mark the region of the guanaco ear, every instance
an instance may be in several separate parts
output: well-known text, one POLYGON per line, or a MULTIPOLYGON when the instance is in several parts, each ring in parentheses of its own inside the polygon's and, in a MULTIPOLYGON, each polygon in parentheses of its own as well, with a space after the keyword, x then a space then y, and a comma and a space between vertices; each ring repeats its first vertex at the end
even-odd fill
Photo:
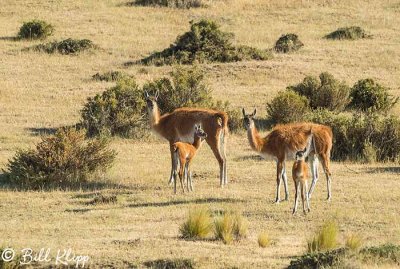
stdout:
POLYGON ((155 99, 157 102, 159 95, 159 90, 157 90, 155 94, 155 99))
POLYGON ((245 110, 246 109, 242 108, 242 112, 244 117, 246 116, 245 110))
POLYGON ((254 117, 255 116, 257 111, 255 107, 254 111, 251 116, 254 117))
POLYGON ((194 128, 195 126, 195 131, 198 131, 199 128, 197 124, 195 124, 194 128))
POLYGON ((145 99, 149 99, 149 95, 147 91, 146 90, 144 94, 145 98, 145 99))

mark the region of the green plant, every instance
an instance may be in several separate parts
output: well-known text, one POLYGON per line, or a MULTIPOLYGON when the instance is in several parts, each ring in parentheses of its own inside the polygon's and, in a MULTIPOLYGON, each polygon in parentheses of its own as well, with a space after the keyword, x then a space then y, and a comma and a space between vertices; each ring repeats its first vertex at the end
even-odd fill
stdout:
POLYGON ((351 101, 349 107, 363 111, 382 112, 387 112, 399 101, 399 97, 395 98, 388 93, 388 89, 377 83, 372 79, 362 79, 357 82, 351 89, 350 98, 351 96, 351 101))
POLYGON ((309 110, 309 102, 306 97, 300 95, 295 92, 291 91, 283 91, 278 94, 271 102, 267 104, 267 112, 269 117, 273 123, 286 123, 299 121, 303 120, 304 116, 309 110))
POLYGON ((363 241, 361 237, 357 234, 351 234, 346 237, 345 246, 348 249, 355 251, 359 250, 363 243, 363 241))
POLYGON ((147 126, 147 122, 145 116, 145 102, 143 98, 143 92, 138 86, 133 78, 128 78, 117 81, 117 85, 93 97, 89 97, 81 112, 82 119, 81 123, 87 130, 89 136, 103 135, 106 136, 139 137, 144 135, 145 126, 147 126))
POLYGON ((108 148, 109 141, 102 139, 85 140, 85 132, 81 130, 77 130, 73 128, 60 129, 53 135, 42 138, 41 142, 37 144, 35 149, 31 150, 21 150, 8 162, 6 174, 8 179, 17 186, 35 189, 47 187, 59 187, 65 185, 70 185, 79 184, 88 180, 92 174, 98 171, 104 171, 111 166, 115 158, 116 153, 108 148))
POLYGON ((336 223, 332 221, 327 221, 321 228, 311 239, 307 242, 308 252, 311 253, 317 252, 323 250, 329 250, 335 248, 337 245, 337 243, 338 227, 336 223))
POLYGON ((274 49, 278 52, 286 53, 299 50, 300 48, 304 46, 305 45, 301 42, 296 34, 284 34, 286 35, 282 35, 276 42, 274 49))
POLYGON ((33 20, 28 22, 24 22, 22 26, 21 26, 18 34, 18 38, 23 39, 43 39, 51 35, 54 31, 54 27, 46 22, 41 20, 33 20))
POLYGON ((203 239, 207 237, 211 233, 213 225, 211 215, 209 210, 203 207, 198 208, 190 209, 187 220, 180 226, 180 233, 183 238, 188 239, 203 239))
POLYGON ((258 245, 263 248, 264 248, 270 245, 271 243, 271 241, 267 232, 263 231, 265 232, 261 232, 258 237, 258 245))
POLYGON ((136 1, 129 3, 129 5, 148 6, 163 6, 173 8, 179 8, 183 9, 196 8, 204 6, 204 0, 136 0, 136 1))
POLYGON ((65 55, 71 54, 75 54, 91 49, 96 48, 92 41, 87 39, 77 40, 69 38, 58 42, 56 41, 44 44, 40 44, 32 48, 35 50, 41 52, 45 52, 50 54, 58 52, 59 53, 65 55))
POLYGON ((144 264, 147 268, 160 269, 191 269, 195 268, 195 264, 193 260, 191 259, 157 259, 159 260, 155 260, 144 262, 144 264))
POLYGON ((325 36, 325 38, 330 39, 342 40, 346 39, 349 40, 353 40, 372 37, 366 33, 365 30, 360 27, 356 26, 351 26, 353 27, 346 27, 340 28, 336 30, 325 36))
POLYGON ((92 77, 93 80, 110 82, 112 81, 116 81, 131 77, 127 74, 123 72, 119 71, 109 71, 103 74, 97 73, 94 75, 92 77))
POLYGON ((398 265, 400 265, 400 246, 392 244, 384 244, 384 245, 368 247, 364 248, 360 250, 360 254, 362 255, 364 260, 368 260, 372 259, 378 261, 376 262, 389 261, 394 262, 398 265))
POLYGON ((289 86, 287 89, 291 90, 301 95, 306 97, 309 101, 312 109, 323 108, 330 110, 340 111, 344 110, 350 101, 349 96, 350 92, 350 88, 346 84, 335 79, 330 73, 324 72, 319 75, 319 79, 312 76, 308 76, 304 78, 303 82, 293 86, 289 86))
POLYGON ((265 60, 271 57, 271 54, 267 52, 245 46, 236 47, 232 45, 233 34, 224 32, 220 30, 218 25, 214 22, 209 20, 202 20, 196 23, 192 22, 190 31, 178 36, 174 44, 170 45, 170 47, 160 52, 157 52, 139 61, 144 64, 162 65, 169 64, 187 64, 213 62, 232 62, 251 59, 260 60, 265 60))
POLYGON ((331 266, 339 266, 336 268, 343 268, 343 260, 345 259, 346 251, 345 247, 325 252, 309 253, 305 254, 300 257, 296 259, 291 261, 287 269, 305 269, 326 268, 331 268, 331 266))

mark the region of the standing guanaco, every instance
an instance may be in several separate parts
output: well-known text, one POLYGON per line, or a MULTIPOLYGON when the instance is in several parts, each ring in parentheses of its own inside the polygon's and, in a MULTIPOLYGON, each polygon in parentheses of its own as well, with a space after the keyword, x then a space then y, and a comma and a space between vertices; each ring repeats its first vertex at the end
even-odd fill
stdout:
POLYGON ((191 144, 183 142, 177 142, 173 144, 173 167, 172 167, 174 179, 174 193, 176 193, 177 175, 178 174, 180 179, 180 183, 184 194, 185 190, 183 185, 185 180, 186 180, 187 191, 193 191, 192 174, 190 168, 191 163, 202 143, 207 137, 207 132, 206 134, 200 125, 195 125, 194 130, 194 142, 191 144), (179 165, 179 171, 177 170, 179 165))

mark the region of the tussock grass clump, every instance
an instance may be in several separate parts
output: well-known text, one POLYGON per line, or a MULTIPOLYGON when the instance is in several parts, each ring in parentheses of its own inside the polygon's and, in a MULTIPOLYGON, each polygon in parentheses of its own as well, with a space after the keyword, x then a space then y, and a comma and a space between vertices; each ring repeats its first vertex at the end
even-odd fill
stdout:
POLYGON ((276 41, 274 49, 275 49, 275 51, 283 53, 286 53, 299 50, 300 48, 304 46, 304 45, 300 40, 296 34, 287 34, 283 35, 276 41))
POLYGON ((195 268, 195 264, 193 260, 189 259, 160 259, 158 260, 148 261, 144 262, 144 264, 147 268, 160 269, 191 269, 195 268))
POLYGON ((349 107, 357 110, 375 112, 387 112, 399 101, 399 97, 396 98, 390 95, 387 88, 374 81, 373 79, 362 79, 357 82, 351 89, 350 98, 351 96, 351 101, 349 107))
POLYGON ((321 228, 307 243, 308 252, 311 253, 317 252, 323 250, 327 250, 334 249, 337 245, 337 243, 338 227, 336 223, 332 221, 327 221, 321 228))
POLYGON ((117 196, 115 195, 111 195, 97 194, 92 200, 87 203, 89 205, 103 204, 116 203, 117 201, 117 196))
POLYGON ((306 97, 300 95, 293 91, 283 91, 278 94, 271 102, 267 104, 267 112, 269 117, 273 123, 285 123, 301 121, 309 110, 309 102, 306 97))
POLYGON ((185 239, 203 239, 210 235, 211 231, 212 233, 213 224, 210 211, 204 207, 195 208, 190 210, 187 220, 182 224, 180 228, 180 232, 181 236, 185 239))
POLYGON ((346 248, 350 250, 355 251, 359 250, 363 243, 363 239, 357 234, 351 234, 346 237, 345 246, 346 248))
POLYGON ((49 36, 53 34, 54 30, 54 27, 50 24, 44 21, 40 20, 33 20, 28 22, 24 22, 22 26, 21 26, 17 37, 20 39, 44 39, 49 36))
POLYGON ((92 77, 93 80, 111 82, 116 81, 131 77, 127 74, 123 72, 119 71, 109 71, 107 72, 102 74, 98 73, 94 74, 92 77))
POLYGON ((267 232, 263 231, 265 232, 261 232, 258 237, 258 243, 259 247, 265 248, 271 244, 271 241, 267 232))
POLYGON ((89 97, 81 112, 82 119, 81 123, 87 130, 88 136, 110 136, 133 137, 142 137, 147 123, 145 116, 145 102, 143 96, 143 92, 132 78, 128 78, 117 81, 117 85, 93 97, 89 97))
POLYGON ((239 212, 235 211, 225 211, 221 216, 217 216, 214 221, 214 235, 217 240, 222 240, 226 244, 231 244, 235 240, 239 240, 247 236, 248 228, 248 221, 239 212))
POLYGON ((81 39, 83 40, 69 38, 61 41, 56 41, 44 44, 40 44, 34 47, 33 46, 33 50, 41 52, 45 52, 51 54, 55 53, 59 53, 65 55, 73 54, 77 54, 81 52, 96 48, 96 47, 92 41, 87 39, 81 39))
POLYGON ((329 39, 340 40, 353 40, 366 38, 370 38, 371 36, 366 33, 365 30, 358 26, 352 26, 350 27, 346 27, 340 28, 336 30, 325 36, 325 38, 329 39))
POLYGON ((264 60, 268 59, 272 56, 269 52, 245 46, 236 47, 232 44, 233 34, 221 31, 219 27, 215 22, 208 20, 202 20, 196 23, 192 22, 190 31, 178 36, 174 44, 170 45, 170 47, 160 52, 157 52, 141 60, 140 63, 161 66, 159 65, 182 64, 204 63, 215 62, 231 62, 254 59, 255 60, 264 60))
POLYGON ((25 188, 30 188, 35 189, 47 187, 60 187, 79 184, 88 180, 91 175, 98 171, 104 171, 111 166, 115 158, 116 153, 108 148, 109 141, 102 139, 85 140, 85 132, 81 130, 77 130, 72 128, 58 130, 54 135, 42 138, 41 142, 37 144, 35 149, 31 150, 19 150, 7 165, 6 175, 9 180, 16 185, 25 188))
POLYGON ((128 3, 128 5, 147 6, 158 6, 174 8, 186 9, 193 8, 197 8, 205 6, 204 1, 205 0, 138 0, 128 3))

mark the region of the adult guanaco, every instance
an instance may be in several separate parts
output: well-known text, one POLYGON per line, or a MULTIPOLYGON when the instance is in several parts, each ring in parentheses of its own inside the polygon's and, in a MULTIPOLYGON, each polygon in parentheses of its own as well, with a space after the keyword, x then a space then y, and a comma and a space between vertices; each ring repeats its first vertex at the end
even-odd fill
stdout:
POLYGON ((298 200, 299 196, 299 192, 301 192, 302 203, 303 209, 304 214, 306 214, 306 207, 307 205, 307 211, 310 212, 310 208, 308 191, 308 184, 307 180, 309 176, 309 172, 308 165, 305 160, 309 153, 311 147, 314 143, 314 139, 312 133, 308 139, 307 147, 303 150, 297 151, 295 155, 295 161, 292 168, 292 175, 295 186, 295 199, 294 206, 292 214, 295 214, 297 210, 298 200), (306 206, 305 204, 306 200, 306 206))
POLYGON ((244 120, 244 125, 246 129, 249 142, 252 149, 267 158, 272 157, 277 163, 277 175, 276 179, 277 183, 276 196, 275 202, 280 203, 280 184, 283 179, 285 191, 285 200, 288 200, 288 191, 286 171, 286 167, 285 163, 287 159, 294 159, 296 152, 306 146, 306 142, 312 131, 315 141, 315 147, 310 148, 309 160, 311 164, 311 170, 313 179, 308 195, 311 197, 318 179, 318 160, 321 159, 327 182, 327 199, 331 200, 331 184, 330 161, 330 154, 332 147, 332 139, 333 135, 330 127, 312 123, 297 123, 277 125, 266 137, 262 138, 257 129, 254 122, 254 118, 256 114, 256 108, 252 114, 246 114, 244 109, 242 109, 244 120))
POLYGON ((191 163, 202 143, 207 137, 207 134, 202 129, 200 125, 195 125, 194 132, 194 140, 193 144, 182 142, 177 142, 173 144, 173 148, 174 152, 173 157, 173 163, 174 185, 174 193, 176 193, 177 175, 179 175, 180 182, 182 189, 183 193, 185 192, 184 187, 185 182, 188 192, 193 190, 193 186, 191 168, 190 170, 191 163))
MULTIPOLYGON (((179 108, 170 113, 161 114, 157 103, 158 97, 158 93, 151 97, 146 91, 145 97, 152 130, 159 135, 169 141, 171 157, 171 163, 173 159, 173 144, 176 142, 182 142, 193 143, 194 131, 194 126, 199 123, 207 134, 207 138, 205 140, 212 150, 219 164, 220 172, 220 185, 222 187, 228 183, 227 175, 226 156, 226 141, 228 133, 228 117, 225 112, 208 109, 196 108, 179 108)), ((173 180, 173 176, 172 163, 169 184, 172 184, 173 180)))

